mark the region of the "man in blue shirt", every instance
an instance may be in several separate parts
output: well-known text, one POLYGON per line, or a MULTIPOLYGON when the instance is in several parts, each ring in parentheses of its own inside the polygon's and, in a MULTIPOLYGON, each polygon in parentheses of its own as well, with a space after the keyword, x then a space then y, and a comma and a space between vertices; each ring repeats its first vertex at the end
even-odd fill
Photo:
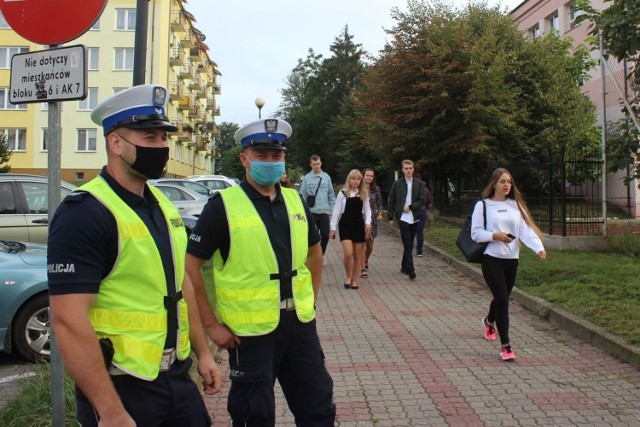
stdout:
POLYGON ((310 159, 310 165, 312 170, 303 178, 299 192, 309 207, 316 225, 320 232, 323 257, 323 264, 327 264, 324 256, 329 239, 330 229, 330 216, 335 204, 335 195, 332 184, 331 177, 321 169, 322 165, 321 159, 319 155, 313 154, 310 159))

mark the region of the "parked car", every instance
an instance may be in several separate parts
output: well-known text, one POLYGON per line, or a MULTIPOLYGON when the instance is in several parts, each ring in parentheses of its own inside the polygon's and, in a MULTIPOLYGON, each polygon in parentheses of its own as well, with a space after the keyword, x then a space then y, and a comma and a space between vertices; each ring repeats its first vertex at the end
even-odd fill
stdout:
POLYGON ((203 184, 191 180, 178 178, 161 178, 154 180, 148 180, 147 182, 150 184, 156 184, 161 183, 175 185, 184 187, 194 191, 200 194, 208 197, 216 193, 203 184))
POLYGON ((22 243, 0 239, 0 308, 0 351, 17 354, 31 361, 48 358, 50 354, 50 328, 47 277, 47 266, 46 245, 30 243, 22 243))
POLYGON ((227 188, 231 186, 238 185, 234 179, 221 175, 197 175, 187 177, 188 180, 197 182, 207 186, 207 187, 215 192, 227 188))
POLYGON ((184 187, 168 184, 160 183, 152 184, 161 191, 174 205, 178 210, 181 215, 186 215, 199 216, 209 198, 184 187))
MULTIPOLYGON (((44 176, 21 174, 0 174, 0 239, 28 242, 46 243, 48 232, 48 179, 44 176)), ((61 182, 61 200, 76 187, 66 182, 61 182)))

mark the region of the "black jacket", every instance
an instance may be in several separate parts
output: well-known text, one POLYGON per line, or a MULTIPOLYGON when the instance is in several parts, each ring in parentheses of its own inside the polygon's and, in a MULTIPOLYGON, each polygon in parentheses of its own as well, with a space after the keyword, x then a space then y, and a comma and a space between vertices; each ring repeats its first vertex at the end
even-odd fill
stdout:
MULTIPOLYGON (((404 176, 392 184, 388 199, 388 220, 398 220, 402 217, 408 187, 404 176)), ((426 203, 427 197, 422 181, 413 177, 411 200, 410 208, 416 221, 419 217, 419 213, 422 206, 426 203)))

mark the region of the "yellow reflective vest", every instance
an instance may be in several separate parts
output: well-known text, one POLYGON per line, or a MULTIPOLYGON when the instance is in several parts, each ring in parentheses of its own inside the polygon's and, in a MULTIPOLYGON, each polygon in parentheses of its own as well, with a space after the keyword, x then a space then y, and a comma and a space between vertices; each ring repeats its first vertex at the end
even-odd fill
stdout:
MULTIPOLYGON (((164 305, 164 298, 167 294, 167 286, 160 254, 148 229, 136 213, 119 197, 102 177, 99 176, 78 189, 92 194, 113 214, 117 222, 119 245, 118 256, 112 271, 101 283, 95 303, 89 310, 89 319, 99 338, 110 338, 114 348, 113 364, 133 376, 146 380, 154 380, 158 375, 167 332, 167 310, 164 305)), ((170 233, 175 274, 176 292, 181 290, 184 275, 187 238, 185 228, 178 211, 159 190, 149 186, 157 200, 165 218, 170 233)), ((178 321, 178 360, 185 360, 190 354, 188 315, 186 303, 183 298, 177 303, 178 321)))
MULTIPOLYGON (((254 336, 267 334, 278 326, 280 315, 280 279, 271 277, 279 273, 276 255, 272 247, 267 230, 252 202, 240 186, 234 186, 219 192, 224 204, 229 224, 230 245, 228 259, 224 263, 219 251, 214 252, 213 272, 215 295, 215 311, 219 320, 238 336, 254 336)), ((292 255, 291 273, 295 271, 292 281, 296 313, 301 322, 306 323, 315 318, 314 295, 311 273, 305 265, 308 252, 308 225, 304 208, 299 195, 294 189, 282 188, 282 194, 287 211, 290 228, 292 255)))

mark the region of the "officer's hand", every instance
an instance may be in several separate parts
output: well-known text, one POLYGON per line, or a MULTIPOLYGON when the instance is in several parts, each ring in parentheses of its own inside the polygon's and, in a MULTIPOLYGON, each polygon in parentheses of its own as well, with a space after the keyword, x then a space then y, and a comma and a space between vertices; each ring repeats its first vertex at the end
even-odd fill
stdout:
POLYGON ((97 427, 135 427, 136 423, 126 411, 109 414, 100 414, 101 416, 97 427))
POLYGON ((202 385, 204 393, 207 394, 212 395, 220 392, 222 383, 222 377, 219 369, 212 356, 209 353, 208 357, 198 358, 198 364, 197 366, 198 372, 203 379, 202 385))
POLYGON ((388 221, 389 225, 393 227, 395 223, 394 220, 390 220, 388 221))
POLYGON ((230 329, 223 325, 218 325, 207 328, 207 332, 211 340, 217 345, 222 348, 229 349, 235 348, 236 344, 240 344, 240 338, 236 336, 232 333, 230 329))
POLYGON ((336 231, 335 230, 331 230, 333 231, 330 231, 330 235, 329 235, 331 239, 335 239, 336 235, 336 231))

